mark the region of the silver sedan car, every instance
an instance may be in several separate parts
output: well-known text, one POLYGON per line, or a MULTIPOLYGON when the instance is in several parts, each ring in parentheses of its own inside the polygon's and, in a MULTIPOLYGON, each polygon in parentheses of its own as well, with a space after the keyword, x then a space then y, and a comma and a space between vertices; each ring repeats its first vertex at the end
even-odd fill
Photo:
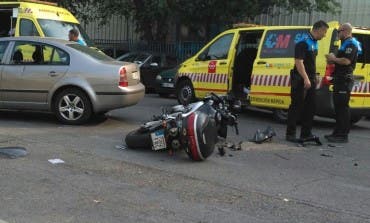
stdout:
POLYGON ((76 43, 52 38, 26 37, 0 38, 0 109, 23 110, 43 110, 53 112, 60 121, 66 124, 81 124, 87 121, 94 114, 104 113, 112 109, 121 108, 135 104, 144 97, 145 88, 140 82, 140 73, 136 64, 119 62, 94 49, 80 45, 76 43))

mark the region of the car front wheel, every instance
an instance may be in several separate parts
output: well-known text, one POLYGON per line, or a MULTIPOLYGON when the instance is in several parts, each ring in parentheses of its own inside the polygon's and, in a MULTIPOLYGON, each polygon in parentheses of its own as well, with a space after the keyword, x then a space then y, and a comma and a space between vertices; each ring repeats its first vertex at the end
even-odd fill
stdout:
POLYGON ((92 107, 89 99, 87 95, 82 91, 74 88, 69 88, 71 89, 66 89, 60 92, 56 97, 54 103, 54 110, 55 114, 59 121, 65 124, 75 125, 82 124, 89 120, 92 115, 92 107))

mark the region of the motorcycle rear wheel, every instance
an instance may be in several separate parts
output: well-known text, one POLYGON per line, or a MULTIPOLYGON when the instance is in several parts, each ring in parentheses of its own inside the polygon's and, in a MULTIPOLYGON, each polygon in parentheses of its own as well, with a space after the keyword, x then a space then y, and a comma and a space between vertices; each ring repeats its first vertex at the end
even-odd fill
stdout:
POLYGON ((140 132, 139 130, 135 130, 129 133, 128 133, 125 139, 126 145, 131 149, 148 148, 152 148, 152 142, 151 137, 149 132, 140 132))

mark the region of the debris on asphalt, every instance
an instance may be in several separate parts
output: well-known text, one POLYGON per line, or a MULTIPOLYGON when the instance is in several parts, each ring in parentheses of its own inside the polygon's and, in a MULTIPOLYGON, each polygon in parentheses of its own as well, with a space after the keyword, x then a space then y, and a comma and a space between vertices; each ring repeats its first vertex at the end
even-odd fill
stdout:
POLYGON ((283 156, 279 154, 275 153, 274 154, 274 155, 282 159, 286 160, 290 160, 290 159, 283 156))
POLYGON ((0 156, 2 156, 8 158, 13 159, 26 156, 28 153, 26 149, 27 148, 21 147, 0 147, 0 156))
POLYGON ((115 148, 117 149, 124 150, 128 148, 127 146, 122 144, 123 145, 116 145, 115 148))
POLYGON ((254 142, 258 144, 260 144, 264 142, 271 141, 273 136, 276 136, 274 129, 273 129, 269 126, 265 129, 267 130, 261 131, 259 128, 255 133, 255 134, 252 139, 251 139, 248 141, 254 142))
POLYGON ((244 141, 240 141, 239 143, 234 146, 234 150, 238 151, 242 149, 240 148, 243 146, 241 146, 243 142, 244 141))
POLYGON ((225 154, 225 150, 223 146, 218 146, 218 152, 220 156, 224 156, 225 154))
POLYGON ((304 147, 308 145, 322 146, 322 143, 319 138, 320 137, 314 136, 310 137, 309 137, 305 139, 298 139, 297 144, 298 142, 297 146, 300 147, 304 147))
POLYGON ((59 164, 66 163, 62 160, 57 158, 55 159, 49 159, 48 161, 51 163, 55 165, 55 164, 59 164))
POLYGON ((93 202, 97 204, 101 203, 101 200, 93 200, 93 202))
POLYGON ((354 163, 354 166, 358 166, 358 163, 354 163))
POLYGON ((228 149, 232 151, 240 151, 242 146, 243 141, 241 141, 235 144, 236 143, 230 142, 225 142, 227 141, 220 143, 217 145, 219 155, 222 156, 224 156, 226 153, 226 149, 228 149))
POLYGON ((334 156, 329 154, 323 153, 321 154, 320 155, 320 156, 327 157, 332 157, 334 156))
POLYGON ((235 144, 231 142, 228 142, 223 146, 229 149, 234 150, 235 148, 235 144))
POLYGON ((338 148, 343 148, 343 146, 331 144, 326 145, 329 147, 338 148))
POLYGON ((284 197, 283 201, 288 202, 289 202, 289 199, 285 198, 284 197))

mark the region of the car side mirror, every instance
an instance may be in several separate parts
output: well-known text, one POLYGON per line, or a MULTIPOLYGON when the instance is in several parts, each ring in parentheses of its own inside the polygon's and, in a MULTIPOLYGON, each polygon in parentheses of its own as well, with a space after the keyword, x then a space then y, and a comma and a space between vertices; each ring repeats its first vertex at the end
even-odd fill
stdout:
POLYGON ((151 65, 149 66, 154 67, 158 67, 159 66, 158 63, 154 62, 149 64, 151 65))

